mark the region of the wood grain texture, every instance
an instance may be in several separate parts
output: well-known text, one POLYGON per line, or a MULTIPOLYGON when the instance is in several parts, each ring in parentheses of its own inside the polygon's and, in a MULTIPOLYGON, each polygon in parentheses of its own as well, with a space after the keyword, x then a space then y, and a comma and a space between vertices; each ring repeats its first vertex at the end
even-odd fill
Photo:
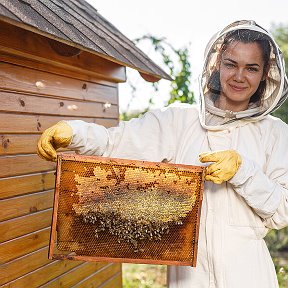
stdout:
POLYGON ((114 118, 118 118, 118 106, 112 104, 109 108, 105 108, 103 103, 71 100, 67 100, 35 96, 10 92, 0 91, 1 102, 0 111, 5 112, 13 112, 29 114, 40 114, 49 115, 89 117, 114 118))
POLYGON ((5 221, 0 222, 0 231, 2 231, 0 234, 0 243, 28 234, 47 227, 50 227, 52 215, 52 208, 46 210, 37 212, 26 216, 20 217, 5 221))
MULTIPOLYGON (((0 134, 0 156, 7 155, 28 154, 33 154, 37 153, 37 144, 39 140, 41 135, 37 134, 0 134)), ((69 150, 66 148, 61 148, 57 151, 65 152, 64 151, 72 153, 75 151, 69 150)))
POLYGON ((102 288, 109 288, 122 287, 122 275, 121 271, 117 273, 118 274, 113 275, 113 277, 107 280, 101 287, 102 288))
POLYGON ((18 65, 14 65, 0 61, 0 90, 17 91, 32 94, 50 96, 61 98, 75 99, 88 101, 103 102, 103 103, 108 102, 114 104, 118 104, 118 94, 117 87, 90 82, 45 72, 25 67, 21 67, 20 70, 18 65))
POLYGON ((24 275, 45 265, 54 262, 54 261, 48 259, 47 255, 48 251, 48 247, 45 247, 38 250, 32 252, 16 259, 6 263, 0 265, 0 285, 2 285, 24 275))
POLYGON ((87 122, 94 123, 108 127, 112 127, 118 125, 118 117, 112 118, 81 117, 65 116, 57 116, 41 115, 37 114, 33 115, 26 114, 4 113, 0 113, 0 133, 4 134, 5 133, 16 134, 14 133, 22 134, 24 133, 29 134, 36 133, 40 134, 46 129, 53 125, 62 120, 82 120, 87 122))
POLYGON ((0 95, 1 99, 0 114, 0 232, 0 287, 18 287, 70 287, 84 283, 85 287, 95 287, 94 282, 108 287, 121 287, 121 265, 96 262, 68 261, 57 261, 48 259, 48 250, 55 181, 55 164, 41 159, 36 153, 38 139, 44 130, 62 120, 81 120, 110 127, 117 126, 119 117, 118 104, 118 83, 126 81, 126 74, 125 67, 84 51, 79 56, 67 57, 60 56, 53 50, 45 37, 1 21, 0 22, 0 95), (109 109, 102 106, 107 102, 113 105, 109 109), (94 276, 99 274, 101 279, 95 281, 94 276), (111 282, 114 286, 106 286, 111 282))
MULTIPOLYGON (((4 243, 0 244, 0 266, 4 263, 8 262, 22 256, 44 247, 48 245, 50 233, 50 228, 45 228, 43 229, 29 234, 4 243)), ((26 285, 22 287, 27 287, 26 285)))
POLYGON ((92 274, 88 277, 73 287, 74 288, 87 288, 91 287, 91 282, 93 286, 92 287, 98 287, 100 284, 105 283, 105 282, 110 280, 113 276, 121 271, 121 265, 119 264, 111 264, 106 266, 105 265, 104 269, 99 270, 92 274))
POLYGON ((103 268, 109 264, 105 263, 101 263, 103 262, 95 263, 87 263, 87 262, 80 265, 76 267, 77 268, 72 269, 56 278, 55 278, 42 286, 41 288, 50 288, 69 287, 73 287, 73 285, 75 285, 79 282, 88 277, 96 271, 103 268))
POLYGON ((7 177, 26 174, 33 173, 50 171, 55 169, 55 163, 53 162, 46 161, 42 159, 37 155, 32 155, 10 156, 0 158, 0 178, 3 177, 7 177))
POLYGON ((92 83, 96 83, 113 87, 118 88, 118 83, 113 82, 100 78, 96 75, 87 74, 82 71, 77 71, 66 69, 56 66, 52 65, 48 65, 44 62, 35 61, 34 59, 27 58, 20 55, 15 54, 3 51, 1 51, 0 56, 0 61, 14 65, 18 65, 22 68, 23 67, 34 69, 41 72, 42 71, 47 72, 58 75, 68 77, 74 79, 91 82, 92 83))
POLYGON ((125 82, 126 78, 125 67, 121 65, 114 63, 99 56, 94 55, 88 52, 84 51, 81 54, 74 57, 64 57, 56 53, 51 47, 46 37, 33 33, 33 32, 22 29, 1 21, 0 38, 0 51, 7 52, 11 54, 15 54, 25 58, 32 59, 35 61, 45 63, 48 65, 52 65, 61 68, 92 76, 110 80, 114 82, 125 82))
POLYGON ((26 154, 32 154, 37 152, 37 143, 41 135, 37 134, 28 135, 26 134, 19 135, 11 134, 0 134, 0 156, 5 155, 26 154))
POLYGON ((38 269, 33 271, 32 272, 14 280, 14 281, 4 284, 1 288, 7 287, 12 288, 12 287, 17 288, 27 287, 32 288, 37 288, 54 278, 82 264, 80 263, 82 262, 74 261, 55 261, 38 269))
POLYGON ((36 212, 48 209, 52 207, 53 203, 54 192, 55 191, 51 190, 30 194, 22 196, 5 199, 0 201, 0 221, 3 221, 26 215, 32 214, 36 212))
POLYGON ((24 175, 0 179, 0 200, 7 198, 23 195, 25 194, 39 192, 51 189, 53 189, 55 185, 55 176, 54 171, 50 172, 46 172, 28 175, 24 175))

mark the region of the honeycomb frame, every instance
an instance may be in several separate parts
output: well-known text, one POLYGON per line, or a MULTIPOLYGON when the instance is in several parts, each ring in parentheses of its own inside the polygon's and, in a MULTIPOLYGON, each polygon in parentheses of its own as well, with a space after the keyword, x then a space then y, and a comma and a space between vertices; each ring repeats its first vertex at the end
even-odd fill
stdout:
POLYGON ((64 259, 88 261, 115 262, 169 265, 196 266, 200 217, 203 195, 205 170, 203 166, 198 166, 113 158, 60 153, 57 159, 56 182, 49 250, 49 259, 64 259))

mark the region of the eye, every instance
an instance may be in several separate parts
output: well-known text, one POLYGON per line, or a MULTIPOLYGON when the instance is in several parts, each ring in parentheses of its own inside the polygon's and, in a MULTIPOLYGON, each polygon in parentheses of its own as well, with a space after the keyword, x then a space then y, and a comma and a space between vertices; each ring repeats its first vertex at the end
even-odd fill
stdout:
POLYGON ((256 67, 248 67, 247 70, 251 72, 257 72, 260 70, 256 67))
POLYGON ((229 69, 235 68, 237 66, 234 64, 229 62, 225 62, 227 63, 224 63, 224 66, 229 69))

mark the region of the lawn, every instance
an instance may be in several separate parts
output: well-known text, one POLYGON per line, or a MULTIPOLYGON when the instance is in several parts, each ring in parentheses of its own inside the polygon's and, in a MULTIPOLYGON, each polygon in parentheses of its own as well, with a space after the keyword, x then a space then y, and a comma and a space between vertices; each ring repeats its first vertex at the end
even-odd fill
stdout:
MULTIPOLYGON (((122 264, 123 274, 123 288, 167 288, 166 281, 166 270, 167 272, 166 266, 158 265, 133 264, 132 264, 122 264)), ((288 266, 276 265, 276 270, 279 283, 279 288, 288 288, 288 266)))
POLYGON ((135 264, 122 264, 123 278, 123 288, 163 288, 167 287, 166 282, 166 270, 167 270, 166 266, 160 265, 135 264))
POLYGON ((287 288, 288 286, 288 266, 280 266, 276 265, 276 269, 279 285, 280 288, 287 288))

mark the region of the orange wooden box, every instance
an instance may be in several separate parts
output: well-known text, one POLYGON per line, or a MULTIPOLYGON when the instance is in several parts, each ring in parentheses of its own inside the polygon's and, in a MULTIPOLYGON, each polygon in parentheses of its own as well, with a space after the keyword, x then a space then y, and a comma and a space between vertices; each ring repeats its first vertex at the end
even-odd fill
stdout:
POLYGON ((98 261, 155 264, 196 266, 199 224, 204 182, 204 167, 196 166, 151 162, 69 154, 58 154, 56 185, 52 226, 49 249, 49 259, 65 259, 91 261, 98 261))

